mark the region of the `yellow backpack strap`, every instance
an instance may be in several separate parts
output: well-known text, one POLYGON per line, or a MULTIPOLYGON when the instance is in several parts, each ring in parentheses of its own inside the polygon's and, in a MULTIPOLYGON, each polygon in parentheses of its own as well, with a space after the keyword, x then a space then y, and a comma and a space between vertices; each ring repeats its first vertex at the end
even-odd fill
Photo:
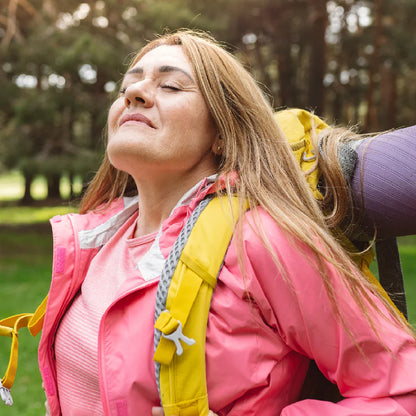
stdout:
POLYGON ((212 294, 216 285, 217 277, 234 230, 238 215, 238 199, 233 197, 231 210, 228 198, 223 197, 203 201, 194 211, 171 250, 162 273, 157 293, 155 321, 155 349, 154 358, 159 392, 165 416, 173 416, 208 415, 209 410, 206 380, 205 355, 206 327, 212 294))
POLYGON ((46 308, 47 296, 45 298, 34 313, 28 313, 16 315, 0 320, 0 336, 12 337, 12 342, 10 356, 8 366, 5 374, 0 383, 0 397, 5 403, 5 404, 10 406, 13 404, 13 400, 10 391, 15 379, 17 369, 18 357, 18 330, 27 326, 32 336, 36 336, 42 328, 44 316, 46 308))

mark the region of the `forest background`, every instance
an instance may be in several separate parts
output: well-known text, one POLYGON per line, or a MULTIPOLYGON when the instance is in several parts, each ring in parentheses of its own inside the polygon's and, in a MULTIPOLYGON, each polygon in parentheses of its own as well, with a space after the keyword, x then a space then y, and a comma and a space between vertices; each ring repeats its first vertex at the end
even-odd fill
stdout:
POLYGON ((40 176, 46 179, 48 198, 61 198, 60 186, 64 179, 70 188, 65 198, 74 196, 90 178, 101 160, 107 109, 119 88, 119 83, 133 54, 157 33, 184 27, 208 31, 237 55, 253 73, 276 108, 288 106, 311 109, 332 123, 347 125, 357 124, 362 132, 372 132, 415 124, 416 76, 416 24, 416 0, 323 1, 319 0, 103 0, 82 2, 71 0, 0 0, 0 173, 16 169, 24 178, 23 202, 30 203, 33 197, 31 190, 34 180, 40 176))
MULTIPOLYGON (((239 57, 259 82, 275 108, 298 107, 313 110, 332 124, 357 125, 360 132, 373 132, 415 124, 416 82, 416 0, 325 1, 317 0, 103 0, 81 2, 73 0, 0 0, 0 279, 1 285, 0 318, 24 311, 33 311, 47 292, 50 279, 52 244, 47 219, 56 214, 76 210, 77 199, 99 164, 104 150, 106 117, 110 103, 118 93, 122 76, 135 52, 157 34, 183 27, 208 31, 239 57)), ((33 339, 25 330, 20 335, 19 369, 13 391, 15 405, 9 409, 0 404, 0 414, 34 416, 44 414, 44 395, 36 362, 37 338, 33 339)), ((408 236, 399 240, 411 323, 416 324, 416 236, 408 236)), ((0 344, 0 376, 5 372, 11 340, 2 338, 0 344)))

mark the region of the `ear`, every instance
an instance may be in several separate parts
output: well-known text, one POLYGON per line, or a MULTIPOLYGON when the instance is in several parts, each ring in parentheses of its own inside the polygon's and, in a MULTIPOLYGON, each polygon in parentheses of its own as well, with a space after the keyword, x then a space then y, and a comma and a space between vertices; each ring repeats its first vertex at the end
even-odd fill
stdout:
POLYGON ((218 156, 222 155, 223 151, 224 143, 219 134, 213 143, 211 149, 214 154, 218 156))

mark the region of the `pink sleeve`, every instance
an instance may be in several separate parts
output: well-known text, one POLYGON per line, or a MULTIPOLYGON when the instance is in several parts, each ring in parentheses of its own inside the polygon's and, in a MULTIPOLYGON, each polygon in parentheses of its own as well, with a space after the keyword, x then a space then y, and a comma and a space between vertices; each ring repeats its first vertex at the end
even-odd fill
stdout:
POLYGON ((310 249, 293 244, 266 213, 261 212, 263 226, 282 266, 281 270, 275 267, 270 254, 263 248, 252 227, 245 227, 244 246, 249 277, 247 283, 250 291, 268 324, 276 329, 290 348, 315 360, 319 368, 328 379, 336 384, 345 399, 337 403, 312 400, 303 400, 287 406, 282 412, 282 416, 377 416, 416 416, 416 341, 408 334, 394 325, 388 320, 371 313, 384 346, 371 328, 337 273, 331 265, 327 265, 328 274, 336 292, 337 302, 344 320, 353 333, 355 341, 363 352, 358 349, 344 327, 335 316, 318 271, 313 263, 310 249))

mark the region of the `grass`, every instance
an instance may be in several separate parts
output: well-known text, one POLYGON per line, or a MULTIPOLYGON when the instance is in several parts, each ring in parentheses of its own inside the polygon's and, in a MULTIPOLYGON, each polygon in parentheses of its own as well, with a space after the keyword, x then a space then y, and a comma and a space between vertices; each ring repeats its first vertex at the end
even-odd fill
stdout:
MULTIPOLYGON (((1 285, 0 302, 0 318, 23 312, 33 312, 48 292, 50 282, 52 255, 52 241, 48 219, 56 215, 75 211, 76 207, 67 205, 57 206, 42 206, 42 200, 46 194, 46 183, 43 177, 36 178, 31 188, 32 197, 38 201, 36 207, 20 206, 15 202, 23 196, 24 184, 22 176, 17 172, 11 172, 0 176, 0 281, 1 285)), ((40 336, 33 338, 25 328, 19 332, 19 363, 15 383, 12 390, 14 404, 10 409, 0 402, 0 415, 11 416, 37 416, 45 414, 44 405, 45 397, 41 384, 41 380, 37 363, 37 348, 40 336)), ((11 338, 0 337, 0 378, 4 375, 7 366, 11 343, 11 338)), ((68 181, 64 179, 61 183, 61 192, 64 196, 69 193, 68 181)))
POLYGON ((416 244, 414 245, 399 245, 400 253, 404 278, 405 289, 409 316, 409 322, 416 328, 416 244))
MULTIPOLYGON (((17 171, 12 171, 4 174, 0 175, 0 201, 15 201, 21 199, 24 194, 24 179, 21 173, 17 171)), ((31 185, 31 195, 36 200, 43 200, 47 195, 47 186, 46 179, 42 176, 37 176, 31 185)), ((60 184, 60 190, 61 194, 64 198, 68 197, 70 190, 69 181, 67 176, 63 174, 60 184)), ((74 186, 74 191, 78 193, 81 191, 82 185, 81 178, 76 176, 74 186)))
MULTIPOLYGON (((14 205, 9 201, 0 207, 0 280, 1 284, 0 303, 0 318, 24 312, 33 312, 48 292, 50 282, 52 255, 52 239, 48 219, 56 215, 75 211, 76 207, 64 206, 43 206, 29 207, 14 205)), ((1 410, 0 414, 10 416, 38 416, 44 414, 44 406, 45 396, 41 386, 41 380, 37 363, 37 348, 40 336, 33 338, 25 328, 19 332, 19 364, 15 383, 12 390, 14 405, 9 408, 0 403, 1 410)), ((0 337, 0 378, 4 375, 7 365, 12 339, 0 337)))
MULTIPOLYGON (((33 312, 46 294, 49 287, 52 249, 50 236, 47 231, 34 228, 20 228, 16 229, 0 229, 0 274, 1 288, 0 317, 5 317, 14 314, 25 312, 33 312)), ((11 416, 38 416, 44 414, 44 393, 41 387, 41 379, 37 364, 37 347, 40 336, 33 338, 26 329, 19 331, 19 364, 16 380, 12 392, 15 403, 11 408, 7 408, 1 403, 1 414, 11 416)), ((0 338, 0 373, 3 377, 8 360, 11 338, 0 338)))
POLYGON ((40 206, 35 208, 28 206, 4 206, 0 208, 1 211, 0 216, 0 225, 18 225, 43 224, 47 223, 49 219, 58 214, 63 214, 71 212, 75 212, 77 208, 75 206, 65 205, 60 206, 40 206))

